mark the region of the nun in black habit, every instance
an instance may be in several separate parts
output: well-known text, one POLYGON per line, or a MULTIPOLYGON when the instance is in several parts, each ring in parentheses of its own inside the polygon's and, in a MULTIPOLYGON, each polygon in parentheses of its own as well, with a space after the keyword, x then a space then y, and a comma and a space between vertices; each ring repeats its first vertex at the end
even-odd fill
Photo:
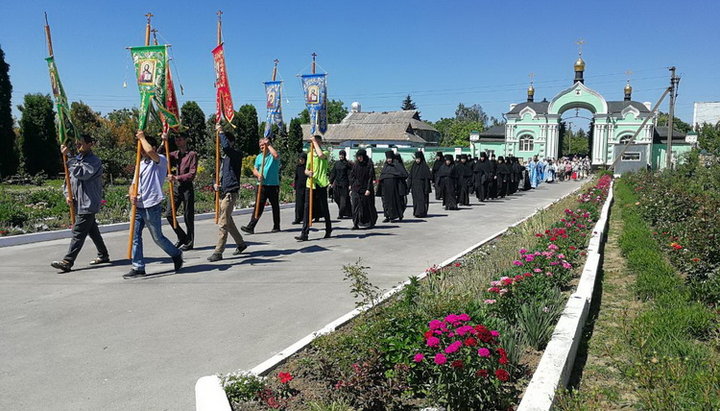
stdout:
POLYGON ((493 169, 492 165, 488 159, 487 154, 483 152, 480 155, 479 161, 473 167, 475 190, 477 198, 480 202, 485 202, 489 197, 490 182, 494 177, 493 169))
POLYGON ((436 200, 440 200, 442 193, 438 188, 437 173, 444 162, 443 152, 436 152, 435 160, 432 167, 432 177, 433 183, 435 187, 435 196, 436 200))
MULTIPOLYGON (((410 189, 408 185, 407 186, 407 181, 401 181, 400 191, 402 194, 402 206, 403 214, 407 207, 408 199, 408 194, 410 193, 410 189)), ((396 152, 395 158, 396 162, 407 171, 405 168, 404 162, 400 154, 396 152)))
POLYGON ((353 231, 362 228, 370 228, 374 227, 377 221, 378 215, 375 205, 374 187, 375 173, 374 165, 367 155, 366 149, 359 149, 356 154, 356 162, 353 166, 350 172, 350 197, 352 205, 353 231))
POLYGON ((352 211, 349 196, 349 176, 352 165, 346 158, 346 152, 342 149, 339 153, 339 160, 334 162, 334 163, 329 176, 333 194, 333 200, 338 206, 338 219, 347 218, 352 218, 352 211))
POLYGON ((472 186, 472 181, 473 173, 470 164, 467 162, 468 156, 463 153, 460 157, 460 162, 455 164, 459 181, 459 187, 457 188, 458 196, 457 201, 459 205, 470 205, 470 194, 472 186))
POLYGON ((410 170, 408 180, 408 185, 411 191, 413 202, 413 215, 418 218, 422 218, 427 217, 429 205, 429 195, 431 192, 431 172, 426 162, 424 154, 421 150, 415 153, 415 161, 410 170))
POLYGON ((458 180, 457 170, 455 168, 452 155, 446 155, 444 164, 439 168, 437 175, 437 189, 442 190, 443 206, 444 204, 446 210, 457 210, 458 208, 456 201, 456 191, 458 180))
POLYGON ((503 198, 509 194, 509 188, 511 176, 511 169, 508 163, 507 164, 502 156, 498 157, 496 173, 497 173, 497 192, 499 197, 503 198))
POLYGON ((396 220, 402 220, 404 211, 403 198, 406 194, 406 186, 405 182, 408 176, 407 172, 403 165, 397 161, 394 151, 386 151, 386 160, 380 173, 378 187, 378 194, 382 199, 383 209, 385 218, 382 222, 388 222, 396 220))

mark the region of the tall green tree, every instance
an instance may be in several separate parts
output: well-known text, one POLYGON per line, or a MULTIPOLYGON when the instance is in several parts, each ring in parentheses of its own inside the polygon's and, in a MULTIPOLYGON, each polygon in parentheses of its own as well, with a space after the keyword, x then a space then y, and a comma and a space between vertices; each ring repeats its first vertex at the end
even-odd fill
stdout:
POLYGON ((410 95, 408 94, 402 102, 401 105, 401 110, 417 110, 417 107, 415 103, 412 99, 410 95))
POLYGON ((22 114, 20 125, 23 158, 26 172, 33 174, 43 172, 49 176, 53 176, 58 173, 61 168, 59 146, 55 124, 53 101, 49 95, 37 94, 26 94, 23 104, 18 107, 22 114))
POLYGON ((466 106, 460 102, 455 112, 455 120, 462 122, 478 122, 483 124, 483 130, 488 121, 488 116, 483 110, 481 106, 477 104, 473 104, 472 106, 466 106))
MULTIPOLYGON (((347 115, 349 111, 341 100, 333 100, 331 99, 328 103, 328 124, 337 124, 341 122, 347 115)), ((301 124, 310 124, 310 119, 309 114, 307 109, 305 109, 298 114, 301 124)))
POLYGON ((16 141, 16 134, 14 128, 14 121, 12 115, 12 107, 11 102, 12 86, 9 75, 9 65, 5 60, 4 51, 0 47, 0 148, 3 152, 0 156, 0 178, 16 173, 19 163, 19 159, 16 141))
MULTIPOLYGON (((692 125, 687 123, 683 121, 677 117, 673 117, 673 129, 677 130, 684 133, 688 133, 693 129, 692 125)), ((659 112, 657 120, 657 125, 661 127, 667 127, 669 118, 669 113, 659 112)))
POLYGON ((259 125, 257 112, 255 106, 250 104, 245 104, 239 108, 233 121, 236 128, 237 145, 244 154, 251 155, 258 154, 259 152, 258 140, 259 132, 259 125))
MULTIPOLYGON (((202 157, 214 155, 214 151, 208 151, 208 140, 212 140, 207 132, 205 122, 205 114, 195 101, 186 101, 181 108, 181 122, 191 141, 191 148, 196 151, 202 157)), ((210 135, 214 136, 214 132, 210 135)))
POLYGON ((303 133, 301 125, 301 120, 298 118, 292 118, 289 124, 288 137, 288 142, 287 146, 288 150, 296 153, 300 153, 303 148, 303 133))
POLYGON ((98 132, 98 128, 101 127, 101 117, 99 113, 93 111, 91 107, 81 101, 77 102, 71 102, 70 115, 77 132, 81 134, 86 133, 94 136, 98 132))

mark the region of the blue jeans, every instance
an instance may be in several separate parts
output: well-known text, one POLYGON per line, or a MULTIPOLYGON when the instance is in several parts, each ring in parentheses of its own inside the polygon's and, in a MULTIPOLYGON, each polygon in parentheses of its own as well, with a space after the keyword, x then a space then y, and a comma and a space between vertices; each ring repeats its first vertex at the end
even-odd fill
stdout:
POLYGON ((172 244, 172 242, 163 235, 161 227, 161 220, 162 208, 160 203, 156 205, 148 208, 138 208, 136 213, 134 231, 132 249, 132 265, 134 270, 144 270, 145 266, 143 259, 143 251, 142 231, 146 224, 155 243, 167 254, 172 257, 180 256, 182 252, 172 244))

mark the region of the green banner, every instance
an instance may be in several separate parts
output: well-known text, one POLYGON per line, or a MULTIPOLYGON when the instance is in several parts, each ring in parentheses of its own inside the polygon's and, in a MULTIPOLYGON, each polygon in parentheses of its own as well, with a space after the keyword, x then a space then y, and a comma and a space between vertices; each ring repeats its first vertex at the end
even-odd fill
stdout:
POLYGON ((53 56, 46 58, 48 65, 52 92, 55 100, 58 137, 60 144, 66 145, 67 139, 77 140, 76 130, 72 123, 70 113, 70 109, 66 95, 61 83, 55 62, 53 56))
POLYGON ((167 90, 166 72, 168 64, 167 57, 167 46, 151 46, 135 47, 131 48, 131 52, 136 72, 138 85, 141 97, 139 123, 139 129, 144 130, 147 123, 147 119, 150 108, 153 104, 157 110, 161 112, 169 126, 174 127, 179 124, 178 116, 166 108, 167 90))

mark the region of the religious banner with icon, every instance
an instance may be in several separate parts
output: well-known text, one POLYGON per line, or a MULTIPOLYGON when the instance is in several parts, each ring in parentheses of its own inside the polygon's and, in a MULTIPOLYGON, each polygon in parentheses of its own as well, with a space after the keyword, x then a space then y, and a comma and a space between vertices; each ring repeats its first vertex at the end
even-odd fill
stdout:
POLYGON ((324 134, 327 130, 327 97, 326 74, 306 74, 301 77, 305 100, 310 119, 310 132, 313 136, 317 133, 324 134))
MULTIPOLYGON (((137 81, 141 97, 140 111, 138 122, 138 128, 143 131, 147 123, 148 114, 154 103, 154 107, 159 111, 164 123, 171 127, 176 127, 179 123, 179 116, 166 106, 167 103, 168 91, 166 82, 167 78, 167 46, 163 45, 150 46, 134 47, 130 49, 135 67, 137 76, 137 81)), ((174 101, 174 90, 172 100, 174 101)))
POLYGON ((216 93, 216 121, 218 124, 221 120, 221 114, 228 122, 232 122, 235 113, 233 108, 233 104, 227 75, 223 45, 222 43, 212 50, 216 77, 215 83, 216 93))
POLYGON ((171 128, 176 129, 180 126, 180 117, 178 105, 169 63, 166 67, 166 78, 165 109, 173 115, 176 120, 174 125, 170 124, 166 115, 161 110, 161 118, 163 125, 163 132, 167 133, 171 128))
POLYGON ((282 81, 271 81, 265 82, 266 100, 267 116, 264 133, 265 138, 269 138, 272 133, 272 125, 275 124, 278 128, 282 129, 283 125, 282 110, 282 81))
POLYGON ((66 145, 68 139, 77 140, 76 130, 71 121, 68 101, 60 80, 56 65, 53 57, 48 57, 46 60, 48 64, 51 87, 55 102, 58 138, 61 145, 66 145))

